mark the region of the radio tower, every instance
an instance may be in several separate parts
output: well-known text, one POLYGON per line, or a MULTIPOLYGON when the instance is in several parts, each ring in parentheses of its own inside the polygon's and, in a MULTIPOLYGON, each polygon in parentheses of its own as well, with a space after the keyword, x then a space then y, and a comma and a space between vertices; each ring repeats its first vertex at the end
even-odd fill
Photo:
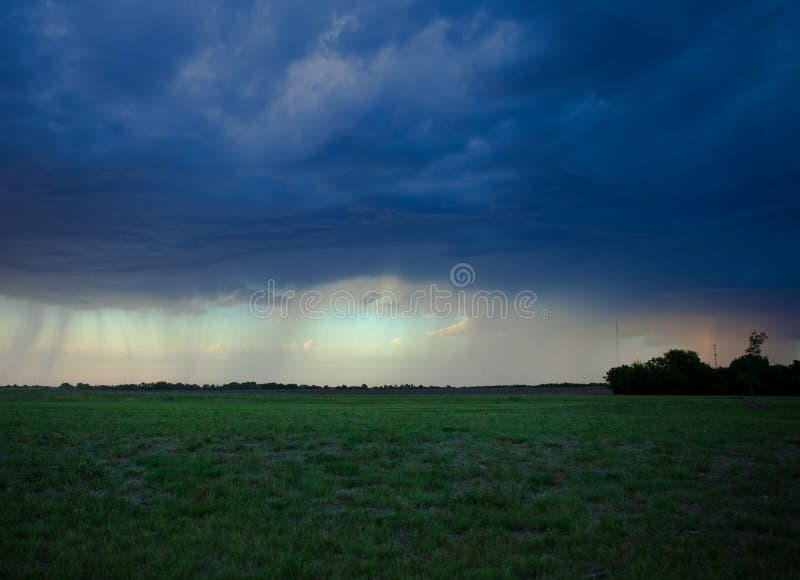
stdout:
POLYGON ((714 362, 714 367, 716 370, 717 366, 717 344, 713 344, 714 362))
POLYGON ((620 364, 620 353, 619 332, 619 327, 618 320, 615 320, 616 341, 617 359, 617 365, 619 368, 620 364))

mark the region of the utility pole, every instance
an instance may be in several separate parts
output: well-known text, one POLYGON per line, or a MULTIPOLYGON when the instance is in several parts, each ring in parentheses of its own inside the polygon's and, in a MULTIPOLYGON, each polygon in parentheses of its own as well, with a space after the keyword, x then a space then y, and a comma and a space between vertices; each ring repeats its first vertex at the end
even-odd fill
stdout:
POLYGON ((713 344, 714 362, 714 367, 716 370, 717 366, 717 344, 713 344))
POLYGON ((616 341, 617 359, 617 365, 619 368, 620 364, 620 353, 619 332, 619 327, 618 320, 615 320, 616 341))

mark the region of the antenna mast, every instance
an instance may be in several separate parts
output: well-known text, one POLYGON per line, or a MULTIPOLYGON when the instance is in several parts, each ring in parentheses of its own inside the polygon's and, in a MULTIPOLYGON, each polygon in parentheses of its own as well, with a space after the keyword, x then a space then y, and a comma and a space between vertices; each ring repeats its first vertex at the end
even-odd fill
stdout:
POLYGON ((717 366, 717 344, 713 344, 714 363, 714 367, 716 370, 717 366))
POLYGON ((620 364, 620 354, 619 333, 619 327, 618 320, 615 320, 616 341, 617 359, 617 365, 619 368, 620 364))

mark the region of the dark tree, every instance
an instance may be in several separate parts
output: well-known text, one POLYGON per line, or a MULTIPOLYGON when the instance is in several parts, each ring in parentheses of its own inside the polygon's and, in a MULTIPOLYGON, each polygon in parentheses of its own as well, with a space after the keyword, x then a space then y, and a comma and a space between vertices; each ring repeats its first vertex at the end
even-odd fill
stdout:
POLYGON ((761 348, 769 336, 764 332, 753 331, 749 337, 749 344, 745 352, 746 356, 760 357, 762 356, 762 352, 761 348))

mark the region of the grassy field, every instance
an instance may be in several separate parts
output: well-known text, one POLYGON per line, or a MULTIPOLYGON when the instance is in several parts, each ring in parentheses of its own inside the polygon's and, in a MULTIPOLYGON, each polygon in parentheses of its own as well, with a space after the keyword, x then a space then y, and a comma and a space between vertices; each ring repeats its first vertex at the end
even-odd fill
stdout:
POLYGON ((659 577, 798 577, 800 573, 800 399, 660 398, 458 395, 402 396, 315 395, 0 392, 0 524, 3 529, 0 576, 264 576, 515 576, 648 578, 659 577))

